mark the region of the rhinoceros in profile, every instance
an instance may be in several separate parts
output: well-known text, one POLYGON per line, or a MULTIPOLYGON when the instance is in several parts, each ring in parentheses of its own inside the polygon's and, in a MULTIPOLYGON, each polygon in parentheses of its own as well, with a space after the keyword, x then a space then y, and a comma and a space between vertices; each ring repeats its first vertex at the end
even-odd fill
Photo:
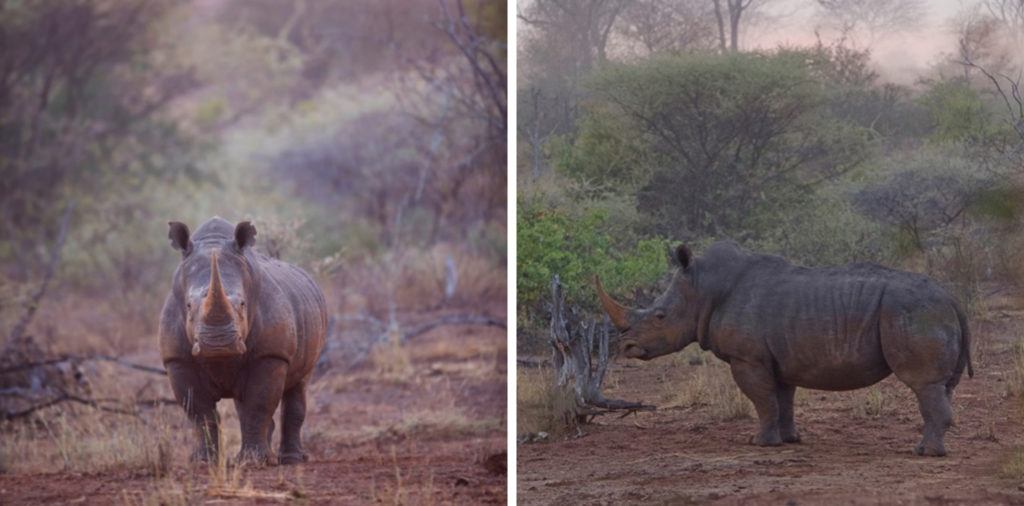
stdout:
POLYGON ((247 221, 233 225, 217 216, 205 222, 191 236, 186 224, 169 222, 171 245, 182 253, 182 260, 174 273, 171 290, 165 302, 160 321, 159 346, 174 394, 195 426, 197 445, 192 460, 206 461, 216 456, 219 450, 217 402, 225 398, 233 398, 240 422, 242 442, 239 458, 268 464, 277 461, 271 449, 275 410, 282 403, 280 454, 280 464, 291 464, 306 461, 299 434, 306 415, 306 386, 324 343, 327 324, 325 299, 313 279, 298 267, 265 256, 252 248, 257 230, 247 221))
POLYGON ((702 257, 695 259, 684 245, 669 254, 675 269, 669 288, 647 309, 631 309, 614 302, 595 277, 600 304, 621 333, 620 350, 625 357, 647 360, 683 349, 693 341, 729 364, 735 382, 755 407, 761 427, 753 443, 768 446, 801 441, 793 420, 793 400, 796 387, 835 391, 863 388, 878 382, 893 373, 916 394, 924 421, 923 438, 914 450, 917 455, 945 456, 943 436, 952 422, 951 396, 965 368, 972 377, 968 323, 956 299, 928 277, 871 264, 854 264, 840 268, 808 268, 795 266, 778 257, 746 252, 734 243, 725 241, 712 245, 702 257))

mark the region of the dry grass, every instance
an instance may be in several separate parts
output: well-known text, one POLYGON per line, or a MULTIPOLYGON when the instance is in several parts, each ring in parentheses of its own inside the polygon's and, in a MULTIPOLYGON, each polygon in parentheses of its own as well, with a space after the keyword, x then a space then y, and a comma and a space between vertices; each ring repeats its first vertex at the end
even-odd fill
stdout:
POLYGON ((333 280, 332 284, 345 287, 345 291, 334 294, 340 301, 343 312, 385 315, 393 306, 408 310, 423 310, 447 305, 459 307, 472 306, 480 301, 501 301, 506 295, 505 265, 499 265, 492 256, 472 251, 464 246, 441 243, 426 251, 417 249, 387 251, 373 258, 360 258, 349 261, 333 280), (454 267, 454 290, 446 300, 445 292, 449 279, 448 268, 449 260, 454 267))
POLYGON ((1024 483, 1024 448, 1017 448, 1012 453, 1009 459, 1001 468, 1000 473, 1003 477, 1024 483))
POLYGON ((180 481, 170 478, 154 479, 147 490, 130 492, 125 490, 121 498, 122 504, 134 506, 183 506, 196 503, 200 494, 198 490, 193 488, 189 483, 180 481))
POLYGON ((396 447, 392 446, 390 454, 390 466, 393 472, 393 480, 384 480, 379 486, 375 478, 372 483, 370 493, 371 502, 381 504, 398 506, 414 504, 421 505, 429 505, 436 504, 433 472, 430 471, 424 484, 415 484, 415 490, 410 487, 408 477, 411 470, 403 471, 398 463, 396 447))
POLYGON ((722 362, 711 358, 709 353, 689 348, 672 359, 677 362, 674 368, 683 371, 692 371, 692 374, 684 374, 684 378, 665 378, 663 382, 664 388, 665 407, 697 407, 708 410, 714 420, 731 420, 751 417, 753 412, 751 403, 736 386, 728 366, 722 362))
POLYGON ((1018 397, 1024 397, 1024 339, 1018 339, 1013 345, 1013 365, 1007 385, 1007 392, 1009 396, 1018 397))
POLYGON ((378 378, 390 381, 401 382, 406 382, 413 378, 415 372, 410 351, 401 343, 401 333, 398 328, 389 329, 387 340, 373 347, 370 352, 370 360, 378 378))
POLYGON ((456 409, 430 409, 415 411, 407 415, 397 424, 385 429, 386 433, 419 438, 452 438, 490 433, 504 430, 505 419, 493 418, 475 419, 456 409))
POLYGON ((411 358, 415 361, 430 363, 445 362, 467 362, 483 358, 486 362, 499 363, 504 367, 504 358, 506 357, 507 343, 504 332, 497 328, 492 328, 487 336, 476 334, 470 339, 459 341, 448 339, 433 340, 428 342, 420 342, 415 349, 411 351, 411 358), (494 338, 489 337, 494 334, 494 338))
POLYGON ((887 407, 886 398, 884 393, 878 384, 876 384, 856 392, 853 397, 854 401, 853 412, 854 416, 861 418, 877 418, 885 413, 887 407))
POLYGON ((559 388, 554 385, 552 371, 546 367, 537 369, 517 369, 517 431, 521 434, 525 433, 534 434, 544 432, 554 437, 563 435, 569 432, 576 426, 576 403, 573 391, 569 388, 559 388))
POLYGON ((155 477, 165 475, 175 457, 172 449, 183 444, 181 431, 171 427, 169 415, 158 413, 144 419, 121 415, 102 414, 87 408, 55 407, 40 412, 33 423, 10 422, 0 428, 3 434, 0 444, 0 468, 5 472, 19 473, 42 472, 58 470, 77 472, 96 472, 119 469, 144 469, 155 477))

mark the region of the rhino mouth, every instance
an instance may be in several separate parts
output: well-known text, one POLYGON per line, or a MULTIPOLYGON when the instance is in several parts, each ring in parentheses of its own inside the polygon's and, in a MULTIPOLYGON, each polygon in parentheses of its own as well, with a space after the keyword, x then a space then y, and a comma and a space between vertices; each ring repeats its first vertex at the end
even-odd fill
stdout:
POLYGON ((211 346, 204 343, 196 342, 192 350, 193 355, 200 358, 213 358, 232 357, 244 355, 246 351, 246 345, 239 340, 227 345, 211 346))
POLYGON ((621 350, 623 355, 628 358, 645 359, 647 355, 647 351, 634 341, 623 341, 621 350))
POLYGON ((198 338, 193 345, 192 354, 197 357, 208 358, 232 356, 238 356, 246 353, 246 347, 244 342, 237 334, 232 327, 228 329, 217 329, 221 332, 209 332, 213 329, 205 328, 200 331, 198 338))

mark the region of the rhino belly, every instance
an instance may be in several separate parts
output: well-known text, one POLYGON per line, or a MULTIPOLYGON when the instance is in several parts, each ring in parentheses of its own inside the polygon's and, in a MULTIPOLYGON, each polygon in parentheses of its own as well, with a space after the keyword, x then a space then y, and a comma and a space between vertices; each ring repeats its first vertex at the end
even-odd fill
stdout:
POLYGON ((806 346, 808 351, 800 353, 792 353, 777 358, 778 376, 783 383, 799 387, 820 390, 837 391, 858 389, 872 385, 882 380, 892 373, 883 356, 881 346, 877 343, 873 346, 836 347, 820 346, 820 341, 817 347, 806 346))

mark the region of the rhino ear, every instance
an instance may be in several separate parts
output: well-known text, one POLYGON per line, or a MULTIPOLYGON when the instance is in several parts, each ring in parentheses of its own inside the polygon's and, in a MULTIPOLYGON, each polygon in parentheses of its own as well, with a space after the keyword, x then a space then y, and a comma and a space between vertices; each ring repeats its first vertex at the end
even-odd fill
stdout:
POLYGON ((235 244, 239 251, 241 251, 253 245, 255 241, 255 237, 257 233, 255 228, 248 220, 237 224, 235 231, 235 244))
POLYGON ((692 259, 692 255, 688 247, 682 244, 681 244, 675 248, 674 262, 677 265, 684 269, 688 268, 690 266, 692 259))
POLYGON ((170 239, 172 247, 177 250, 181 251, 183 255, 187 255, 192 249, 192 243, 190 239, 190 232, 188 227, 184 223, 173 221, 168 223, 169 227, 168 238, 170 239))

